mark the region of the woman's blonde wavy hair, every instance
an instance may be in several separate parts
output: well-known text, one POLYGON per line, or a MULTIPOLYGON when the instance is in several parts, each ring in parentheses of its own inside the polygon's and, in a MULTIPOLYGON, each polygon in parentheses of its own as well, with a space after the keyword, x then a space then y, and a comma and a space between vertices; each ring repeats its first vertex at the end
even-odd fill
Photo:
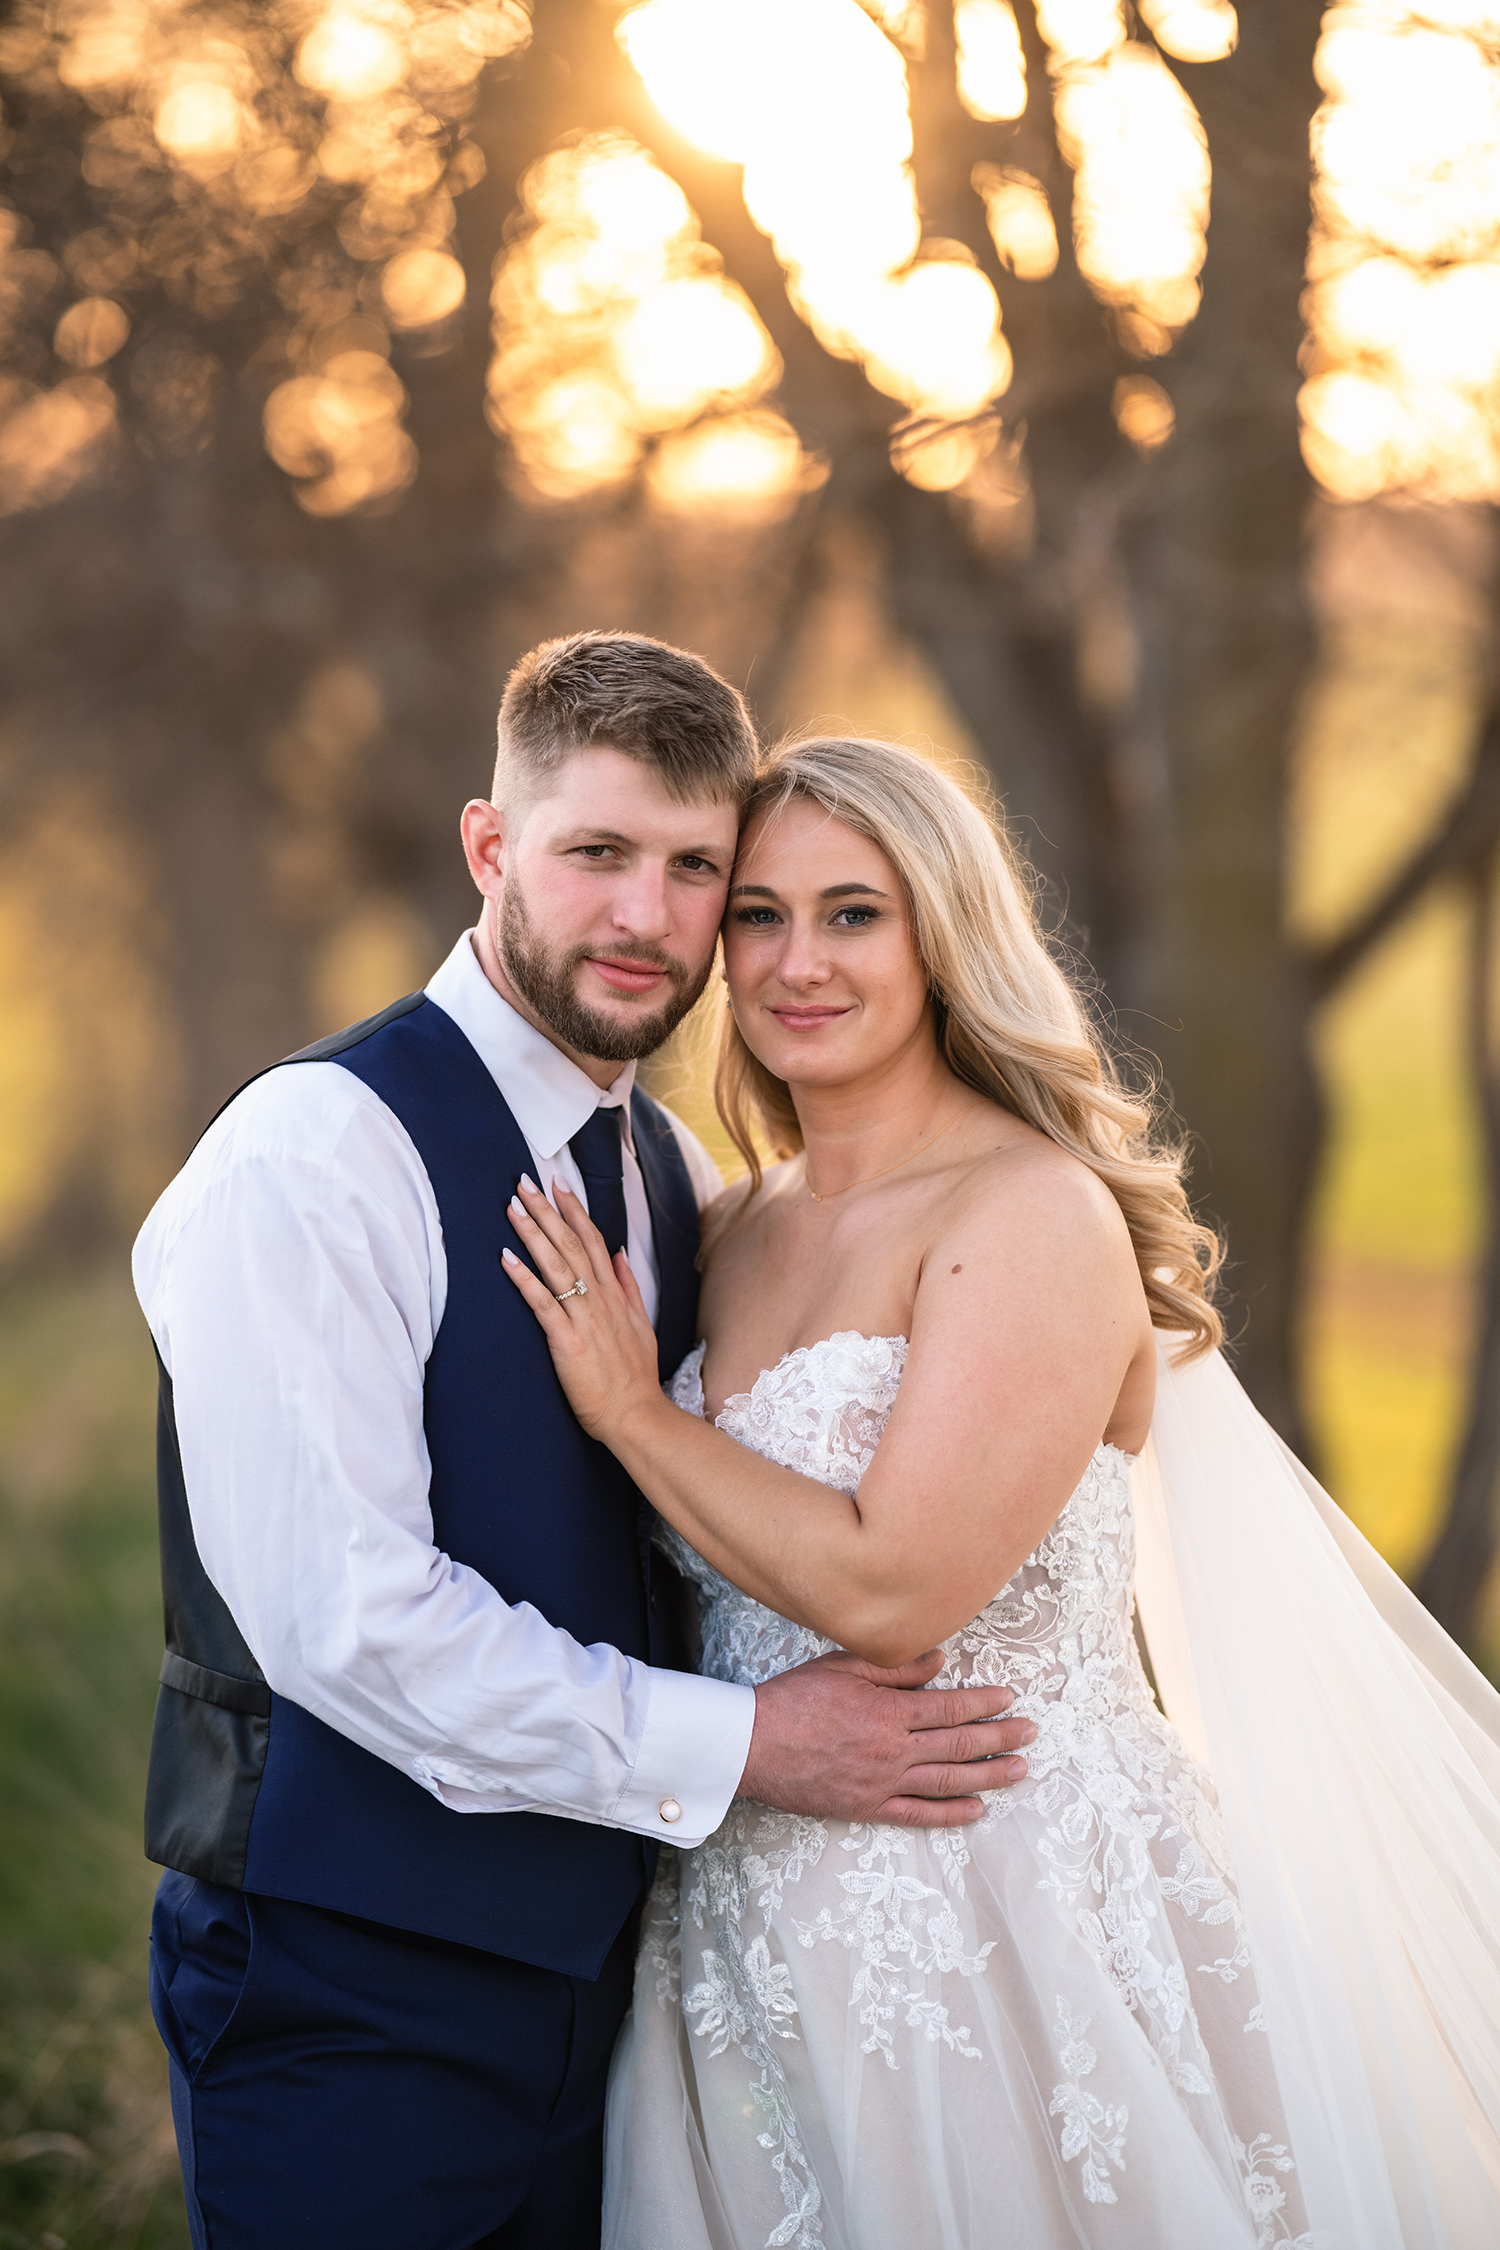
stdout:
MULTIPOLYGON (((1154 1099, 1133 1097, 1091 1025, 1077 989, 1042 941, 1028 871, 992 818, 955 780, 915 753, 873 738, 820 737, 788 743, 771 754, 745 812, 774 820, 796 798, 810 800, 884 851, 904 883, 918 952, 933 994, 940 1050, 957 1078, 1036 1128, 1087 1166, 1110 1188, 1127 1222, 1154 1326, 1186 1335, 1185 1361, 1218 1347, 1224 1331, 1210 1298, 1222 1252, 1217 1236, 1192 1218, 1183 1184, 1184 1151, 1162 1135, 1154 1099)), ((762 1168, 751 1126, 755 1117, 778 1158, 793 1155, 804 1145, 790 1089, 753 1056, 726 1006, 715 1074, 715 1106, 751 1177, 737 1217, 761 1186, 762 1168)))

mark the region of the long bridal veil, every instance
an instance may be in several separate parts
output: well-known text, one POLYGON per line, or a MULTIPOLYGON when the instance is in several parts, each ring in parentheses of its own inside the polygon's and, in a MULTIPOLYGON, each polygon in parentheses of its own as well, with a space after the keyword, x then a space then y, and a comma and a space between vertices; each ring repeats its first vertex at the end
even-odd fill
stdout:
POLYGON ((1139 1614, 1166 1713, 1216 1779, 1313 2244, 1328 2250, 1493 2250, 1500 2242, 1500 1699, 1261 1419, 1220 1356, 1174 1369, 1171 1337, 1158 1338, 1159 1391, 1151 1439, 1134 1470, 1139 1614))

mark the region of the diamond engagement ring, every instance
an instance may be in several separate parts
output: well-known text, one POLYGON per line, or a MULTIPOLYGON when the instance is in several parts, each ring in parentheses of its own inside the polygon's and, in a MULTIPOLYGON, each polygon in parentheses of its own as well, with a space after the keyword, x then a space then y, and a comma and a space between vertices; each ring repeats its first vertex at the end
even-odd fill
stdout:
POLYGON ((554 1293, 555 1301, 561 1303, 574 1296, 584 1297, 589 1293, 586 1282, 581 1278, 576 1280, 574 1285, 566 1291, 559 1293, 554 1293))

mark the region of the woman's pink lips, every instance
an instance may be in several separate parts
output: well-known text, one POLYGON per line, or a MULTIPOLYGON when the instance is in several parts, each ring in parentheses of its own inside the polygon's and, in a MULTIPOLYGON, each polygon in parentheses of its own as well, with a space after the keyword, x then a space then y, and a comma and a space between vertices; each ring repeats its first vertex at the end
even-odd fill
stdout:
POLYGON ((847 1008, 841 1007, 807 1008, 784 1007, 772 1008, 768 1011, 787 1028, 798 1029, 811 1029, 840 1017, 849 1012, 847 1008))
POLYGON ((662 979, 666 972, 662 969, 648 964, 638 964, 615 959, 589 957, 589 964, 602 979, 614 989, 623 993, 638 994, 646 991, 662 979))

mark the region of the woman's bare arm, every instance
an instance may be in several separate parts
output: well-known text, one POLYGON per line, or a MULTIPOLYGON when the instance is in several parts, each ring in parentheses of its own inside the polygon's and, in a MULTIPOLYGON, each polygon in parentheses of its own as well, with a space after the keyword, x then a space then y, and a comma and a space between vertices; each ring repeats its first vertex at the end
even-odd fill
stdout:
POLYGON ((506 1266, 545 1328, 559 1376, 584 1428, 609 1446, 660 1513, 729 1580, 768 1606, 877 1664, 901 1663, 965 1625, 1005 1584, 1054 1522, 1092 1457, 1132 1363, 1149 1340, 1149 1322, 1127 1230, 1111 1196, 1083 1167, 1050 1151, 994 1162, 945 1218, 923 1259, 903 1384, 873 1463, 854 1498, 766 1461, 665 1399, 657 1384, 655 1340, 623 1255, 613 1268, 578 1199, 561 1195, 561 1215, 532 1189, 511 1212, 544 1281, 514 1261, 506 1266), (589 1294, 560 1305, 554 1296, 583 1273, 589 1294))

